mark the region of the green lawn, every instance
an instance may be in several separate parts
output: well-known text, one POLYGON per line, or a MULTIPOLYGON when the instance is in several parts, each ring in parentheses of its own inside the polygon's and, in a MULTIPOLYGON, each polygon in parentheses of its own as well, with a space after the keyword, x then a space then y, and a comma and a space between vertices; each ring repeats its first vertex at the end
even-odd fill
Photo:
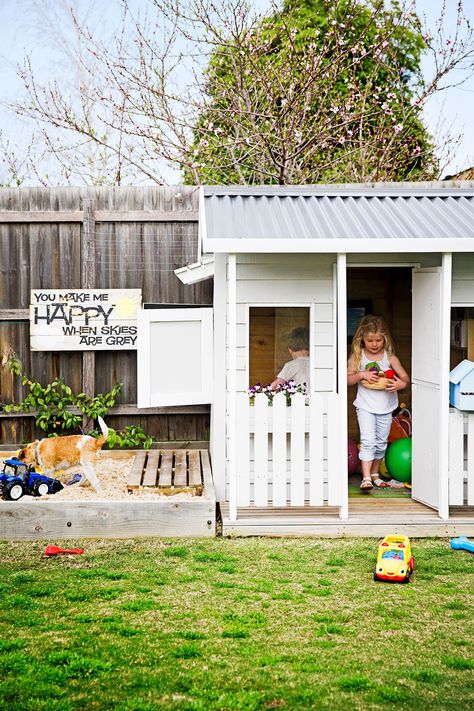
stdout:
POLYGON ((88 710, 101 709, 140 711, 160 709, 199 710, 314 709, 331 711, 357 709, 457 710, 474 708, 474 664, 473 625, 474 557, 468 552, 450 550, 448 540, 413 541, 415 572, 411 585, 375 584, 372 575, 377 549, 377 540, 249 539, 106 541, 53 541, 67 547, 84 546, 84 556, 42 557, 46 543, 0 543, 0 586, 2 592, 0 658, 0 709, 88 710))

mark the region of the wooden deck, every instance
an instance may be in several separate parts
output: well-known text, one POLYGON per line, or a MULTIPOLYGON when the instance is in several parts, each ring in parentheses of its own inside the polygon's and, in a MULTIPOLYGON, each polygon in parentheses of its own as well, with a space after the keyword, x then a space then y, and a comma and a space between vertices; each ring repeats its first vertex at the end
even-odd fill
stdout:
POLYGON ((441 520, 433 510, 409 498, 379 499, 349 499, 349 519, 340 520, 337 507, 300 507, 274 508, 270 506, 262 508, 252 507, 238 509, 237 521, 229 521, 227 502, 220 503, 223 535, 256 536, 313 536, 336 537, 379 537, 392 533, 398 533, 414 537, 447 537, 463 535, 474 536, 474 507, 452 507, 449 520, 441 520))
POLYGON ((211 472, 209 454, 208 450, 161 449, 137 452, 127 483, 128 491, 141 490, 151 491, 156 490, 160 493, 172 495, 183 492, 189 492, 196 496, 202 494, 205 474, 209 477, 211 472))

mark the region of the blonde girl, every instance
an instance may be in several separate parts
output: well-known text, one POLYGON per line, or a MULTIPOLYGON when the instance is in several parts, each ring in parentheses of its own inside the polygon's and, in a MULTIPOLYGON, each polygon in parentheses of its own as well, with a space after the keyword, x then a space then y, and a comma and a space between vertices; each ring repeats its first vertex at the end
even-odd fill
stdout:
POLYGON ((357 396, 354 402, 356 409, 360 432, 360 456, 362 471, 361 489, 371 489, 374 485, 381 488, 388 485, 379 478, 380 463, 385 454, 392 418, 392 413, 398 405, 397 391, 405 388, 410 382, 409 377, 395 353, 392 338, 382 317, 371 315, 363 317, 353 339, 348 364, 347 379, 348 385, 358 384, 357 396), (395 373, 384 390, 368 389, 361 384, 364 380, 369 384, 378 382, 379 377, 377 373, 365 367, 373 362, 384 372, 391 370, 395 373))

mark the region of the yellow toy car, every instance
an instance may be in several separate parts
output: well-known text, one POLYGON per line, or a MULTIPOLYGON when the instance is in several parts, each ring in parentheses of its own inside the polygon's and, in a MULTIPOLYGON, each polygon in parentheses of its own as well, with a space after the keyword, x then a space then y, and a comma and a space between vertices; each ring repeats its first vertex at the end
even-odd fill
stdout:
POLYGON ((405 583, 409 583, 414 567, 414 559, 411 553, 411 545, 408 537, 400 535, 389 535, 384 538, 379 546, 376 565, 374 572, 374 581, 383 581, 405 583))

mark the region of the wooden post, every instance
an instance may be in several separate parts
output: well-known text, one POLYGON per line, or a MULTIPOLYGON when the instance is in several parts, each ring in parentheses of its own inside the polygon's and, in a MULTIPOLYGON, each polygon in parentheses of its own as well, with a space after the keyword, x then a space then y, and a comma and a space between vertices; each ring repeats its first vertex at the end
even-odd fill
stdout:
POLYGON ((337 310, 336 314, 337 326, 337 401, 329 397, 327 418, 328 424, 328 440, 330 436, 329 430, 334 428, 333 436, 336 448, 333 461, 333 469, 329 465, 329 453, 328 457, 328 505, 340 505, 339 514, 341 519, 348 519, 348 489, 347 466, 347 329, 347 274, 346 253, 338 253, 334 277, 336 281, 337 310), (334 406, 333 419, 331 417, 331 407, 330 402, 334 406))
MULTIPOLYGON (((95 263, 96 259, 95 238, 95 201, 91 199, 83 199, 83 220, 81 236, 81 286, 87 289, 94 288, 95 284, 95 263)), ((93 397, 95 393, 95 351, 84 351, 82 361, 82 384, 83 392, 89 397, 93 397)), ((87 428, 88 424, 88 418, 83 416, 83 429, 87 428)))
POLYGON ((236 279, 236 254, 229 254, 228 259, 228 364, 229 371, 228 380, 228 401, 229 413, 228 436, 228 461, 229 483, 229 520, 235 522, 237 519, 237 482, 236 449, 237 423, 236 416, 237 364, 236 356, 237 330, 237 302, 236 279))

